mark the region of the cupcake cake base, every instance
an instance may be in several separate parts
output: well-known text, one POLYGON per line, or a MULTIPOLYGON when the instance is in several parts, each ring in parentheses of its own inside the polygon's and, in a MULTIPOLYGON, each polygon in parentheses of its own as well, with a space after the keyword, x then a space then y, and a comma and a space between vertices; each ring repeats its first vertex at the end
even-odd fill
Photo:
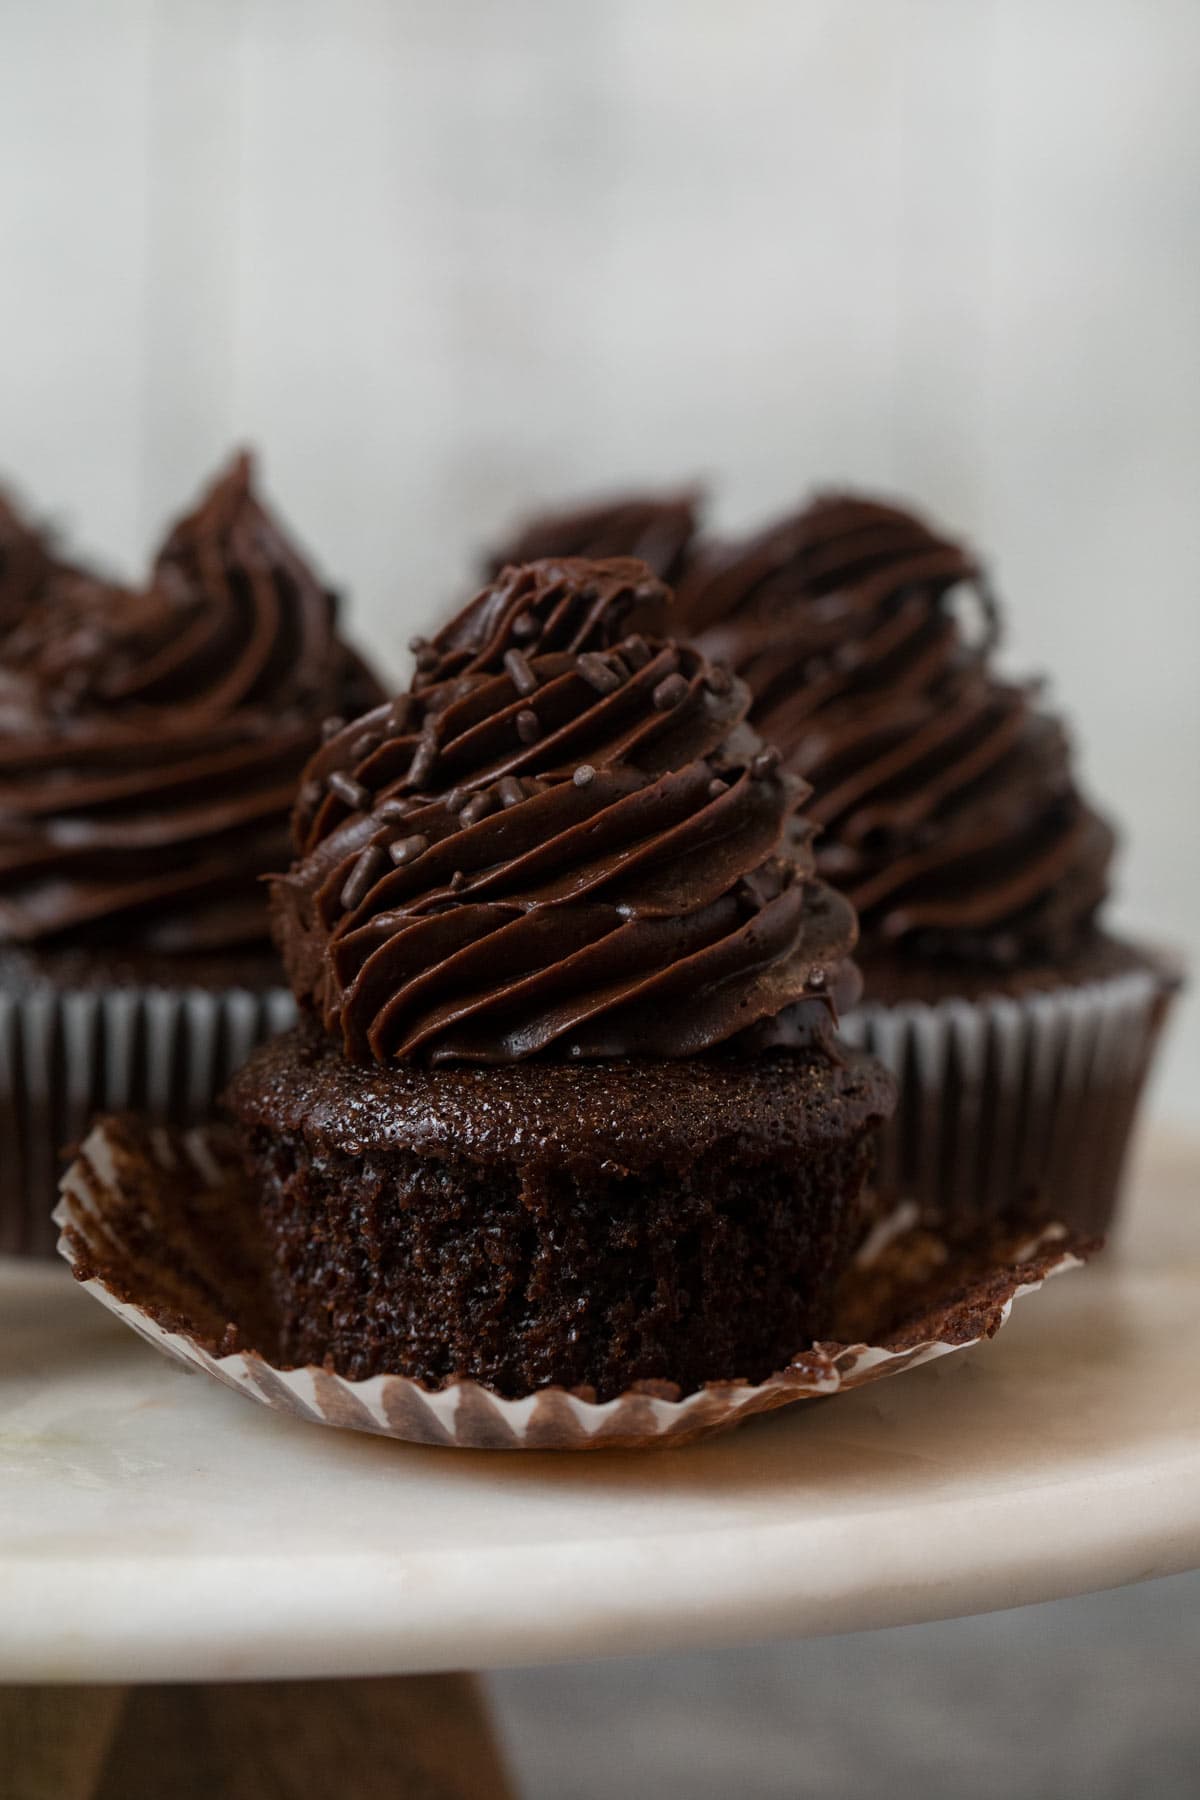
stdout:
POLYGON ((641 1380, 670 1380, 684 1393, 720 1376, 759 1380, 828 1328, 835 1288, 866 1228, 861 1194, 878 1126, 890 1103, 890 1083, 875 1064, 854 1056, 841 1063, 781 1051, 758 1057, 431 1068, 351 1064, 323 1034, 301 1028, 259 1049, 226 1090, 260 1212, 282 1352, 290 1362, 323 1364, 352 1379, 393 1371, 435 1386, 453 1377, 474 1379, 512 1397, 552 1384, 591 1390, 602 1401, 641 1380))
POLYGON ((1023 1234, 985 1233, 953 1244, 925 1230, 874 1232, 839 1284, 828 1339, 799 1345, 764 1381, 711 1381, 687 1396, 671 1381, 640 1381, 607 1401, 554 1385, 512 1400, 475 1381, 456 1379, 434 1386, 394 1373, 351 1380, 323 1364, 294 1365, 281 1352, 255 1198, 228 1128, 165 1132, 125 1117, 100 1122, 65 1177, 57 1217, 63 1232, 60 1249, 91 1294, 158 1350, 276 1411, 300 1420, 443 1447, 510 1449, 644 1448, 688 1443, 800 1400, 833 1396, 973 1345, 1002 1328, 1014 1299, 1034 1291, 1047 1277, 1077 1266, 1087 1247, 1054 1226, 1023 1234))

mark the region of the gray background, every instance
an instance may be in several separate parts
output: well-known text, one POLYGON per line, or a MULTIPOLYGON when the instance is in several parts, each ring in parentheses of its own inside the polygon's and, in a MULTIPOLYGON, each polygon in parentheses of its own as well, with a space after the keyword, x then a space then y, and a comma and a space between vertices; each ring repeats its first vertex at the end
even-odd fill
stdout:
POLYGON ((1189 1576, 1061 1603, 944 1624, 651 1661, 630 1660, 500 1674, 489 1685, 524 1800, 898 1800, 919 1795, 924 1800, 1193 1800, 1200 1791, 1200 1723, 1197 1719, 1200 1576, 1189 1576))

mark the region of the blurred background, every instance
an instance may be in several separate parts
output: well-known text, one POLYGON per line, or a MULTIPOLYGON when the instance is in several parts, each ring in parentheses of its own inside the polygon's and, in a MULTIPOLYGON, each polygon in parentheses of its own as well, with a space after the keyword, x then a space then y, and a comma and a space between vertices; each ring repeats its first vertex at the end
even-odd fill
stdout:
MULTIPOLYGON (((720 525, 748 524, 821 485, 852 482, 908 496, 985 549, 1008 607, 1010 666, 1051 673, 1055 699, 1074 724, 1089 787, 1126 828, 1116 919, 1200 955, 1197 779, 1200 774, 1200 7, 1191 0, 438 0, 5 0, 0 83, 0 471, 87 550, 128 573, 235 440, 259 446, 269 491, 349 600, 354 629, 402 669, 404 640, 472 582, 480 551, 522 506, 640 482, 708 481, 720 525)), ((1200 1124, 1200 1021, 1183 1008, 1152 1104, 1160 1119, 1200 1124)))
MULTIPOLYGON (((480 549, 526 504, 641 481, 708 480, 718 522, 737 525, 793 503, 814 484, 861 483, 912 497, 986 550, 1008 605, 1010 665, 1051 672, 1094 792, 1126 827, 1118 917, 1199 953, 1200 838, 1191 791, 1200 768, 1200 204, 1200 10, 1194 0, 306 0, 5 0, 0 82, 0 470, 91 551, 130 571, 235 440, 259 445, 271 493, 350 600, 355 627, 401 669, 405 639, 473 580, 480 549)), ((1160 1114, 1200 1120, 1200 1020, 1185 1008, 1155 1097, 1160 1114)))

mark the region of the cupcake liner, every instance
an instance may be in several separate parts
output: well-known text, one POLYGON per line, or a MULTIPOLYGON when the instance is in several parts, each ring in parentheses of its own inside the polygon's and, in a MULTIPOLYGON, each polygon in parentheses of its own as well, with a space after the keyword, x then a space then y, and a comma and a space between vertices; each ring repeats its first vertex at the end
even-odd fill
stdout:
POLYGON ((135 1109, 178 1125, 194 1124, 209 1115, 215 1095, 257 1042, 294 1023, 295 1001, 287 990, 120 988, 63 992, 47 986, 16 995, 0 995, 0 1142, 3 1152, 3 1189, 0 1193, 0 1254, 52 1256, 56 1242, 51 1213, 65 1150, 77 1143, 97 1112, 135 1109))
POLYGON ((641 1382, 608 1402, 597 1403, 585 1392, 552 1387, 518 1399, 503 1398, 472 1380, 456 1380, 436 1391, 399 1374, 351 1380, 322 1367, 285 1367, 269 1358, 270 1331, 263 1252, 246 1225, 256 1214, 231 1136, 217 1127, 179 1133, 120 1119, 100 1121, 63 1179, 56 1219, 64 1232, 58 1246, 90 1293, 157 1349, 277 1411, 311 1422, 445 1447, 520 1449, 639 1448, 683 1443, 729 1429, 752 1415, 806 1399, 835 1395, 976 1344, 1003 1326, 1014 1299, 1037 1289, 1050 1276, 1078 1265, 1087 1248, 1058 1226, 957 1246, 895 1218, 875 1228, 845 1286, 838 1314, 847 1338, 800 1349, 788 1367, 758 1383, 722 1380, 683 1397, 671 1382, 641 1382))
POLYGON ((876 1183, 883 1205, 913 1201, 922 1220, 965 1227, 1038 1211, 1085 1233, 1104 1233, 1115 1211, 1133 1120, 1178 978, 1165 968, 1146 967, 1095 981, 1017 997, 985 996, 975 1001, 864 1003, 841 1021, 844 1040, 877 1056, 899 1080, 899 1099, 894 1115, 881 1134, 876 1183))

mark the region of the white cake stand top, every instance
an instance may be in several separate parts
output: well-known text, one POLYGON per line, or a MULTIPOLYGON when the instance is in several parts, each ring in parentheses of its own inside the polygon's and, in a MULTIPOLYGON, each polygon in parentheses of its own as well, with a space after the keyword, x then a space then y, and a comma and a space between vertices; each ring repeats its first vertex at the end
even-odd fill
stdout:
POLYGON ((997 1341, 837 1400, 793 1408, 706 1445, 660 1453, 516 1454, 432 1450, 296 1424, 165 1362, 86 1297, 61 1269, 0 1263, 0 1681, 93 1682, 400 1673, 861 1629, 1022 1604, 1200 1566, 1200 1146, 1161 1142, 1143 1163, 1128 1227, 1114 1253, 1020 1305, 997 1341))

